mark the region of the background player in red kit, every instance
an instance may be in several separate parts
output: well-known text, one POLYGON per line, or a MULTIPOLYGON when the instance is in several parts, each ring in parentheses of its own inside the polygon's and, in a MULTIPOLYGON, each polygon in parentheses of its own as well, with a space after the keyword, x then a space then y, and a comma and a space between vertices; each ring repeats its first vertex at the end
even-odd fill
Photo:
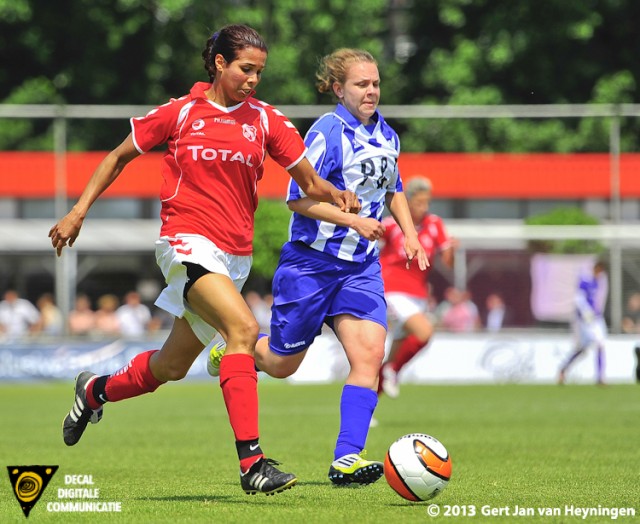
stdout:
MULTIPOLYGON (((379 395, 382 391, 394 399, 399 393, 397 374, 430 340, 434 329, 432 322, 426 314, 428 306, 427 301, 429 295, 428 278, 431 266, 424 272, 412 265, 407 268, 403 245, 404 241, 402 232, 390 216, 382 221, 386 228, 382 241, 380 259, 393 341, 388 361, 381 368, 378 389, 379 395)), ((456 241, 448 236, 442 219, 436 215, 429 213, 432 187, 430 180, 423 177, 414 177, 405 185, 405 192, 414 224, 418 233, 418 238, 429 260, 432 260, 435 254, 439 254, 443 263, 448 267, 453 267, 454 253, 456 241)))
POLYGON ((227 343, 227 354, 221 365, 220 384, 234 434, 240 463, 242 488, 248 493, 273 493, 289 488, 298 481, 294 475, 277 470, 275 461, 265 458, 259 445, 257 383, 253 357, 259 326, 240 293, 250 271, 258 181, 262 178, 264 160, 267 154, 284 167, 311 198, 336 204, 344 211, 359 211, 359 204, 353 193, 339 190, 318 176, 304 156, 306 146, 292 124, 279 111, 252 97, 267 60, 267 46, 256 31, 244 25, 229 25, 210 37, 202 54, 211 83, 197 82, 188 94, 156 108, 143 117, 131 119, 131 134, 100 163, 73 209, 48 232, 58 256, 66 245, 73 246, 90 206, 134 158, 160 144, 168 144, 162 163, 163 184, 161 191, 161 237, 156 243, 156 258, 168 284, 155 303, 175 316, 173 328, 162 348, 138 354, 127 366, 111 375, 99 376, 85 370, 77 376, 74 405, 62 424, 65 444, 76 445, 89 422, 99 422, 103 404, 151 392, 165 382, 182 379, 205 347, 218 331, 227 343))

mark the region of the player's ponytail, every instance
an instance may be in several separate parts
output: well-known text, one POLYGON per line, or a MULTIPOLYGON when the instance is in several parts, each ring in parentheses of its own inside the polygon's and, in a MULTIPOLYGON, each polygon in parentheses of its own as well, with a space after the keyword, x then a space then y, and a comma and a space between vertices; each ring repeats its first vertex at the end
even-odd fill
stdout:
POLYGON ((207 41, 204 49, 202 53, 202 57, 204 62, 204 67, 208 74, 210 81, 213 82, 215 78, 215 66, 214 61, 215 57, 214 48, 215 43, 220 33, 219 31, 216 31, 207 41))

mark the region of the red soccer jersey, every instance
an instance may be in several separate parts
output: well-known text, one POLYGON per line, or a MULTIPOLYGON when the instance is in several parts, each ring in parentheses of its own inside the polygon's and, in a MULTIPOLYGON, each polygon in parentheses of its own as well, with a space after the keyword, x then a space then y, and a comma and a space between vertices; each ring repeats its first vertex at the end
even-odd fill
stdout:
POLYGON ((131 118, 132 134, 135 146, 142 153, 167 142, 167 150, 162 162, 163 184, 161 190, 161 235, 172 236, 181 233, 199 234, 209 239, 226 252, 236 255, 251 255, 254 227, 254 214, 258 204, 257 185, 263 174, 263 164, 267 153, 278 163, 286 169, 293 167, 304 157, 305 147, 301 137, 287 118, 274 108, 252 97, 233 107, 225 108, 210 101, 204 94, 211 84, 198 82, 192 88, 189 94, 153 109, 145 117, 131 118))
MULTIPOLYGON (((389 216, 383 220, 386 230, 382 239, 384 243, 380 256, 385 292, 399 292, 422 298, 428 298, 428 289, 427 280, 429 268, 425 271, 420 270, 416 261, 412 262, 410 269, 406 269, 407 258, 404 249, 404 236, 400 228, 393 218, 389 216)), ((420 225, 416 227, 419 240, 425 251, 430 261, 437 252, 446 249, 449 245, 450 241, 442 219, 436 215, 426 214, 420 225)))

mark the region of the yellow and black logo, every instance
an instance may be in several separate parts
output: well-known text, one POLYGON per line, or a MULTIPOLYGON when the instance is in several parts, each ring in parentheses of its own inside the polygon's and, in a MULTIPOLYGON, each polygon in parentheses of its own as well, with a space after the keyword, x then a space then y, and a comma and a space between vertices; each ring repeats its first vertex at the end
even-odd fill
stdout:
POLYGON ((30 512, 41 496, 49 482, 59 467, 55 466, 31 465, 33 466, 7 466, 10 480, 15 495, 26 517, 28 517, 30 512))

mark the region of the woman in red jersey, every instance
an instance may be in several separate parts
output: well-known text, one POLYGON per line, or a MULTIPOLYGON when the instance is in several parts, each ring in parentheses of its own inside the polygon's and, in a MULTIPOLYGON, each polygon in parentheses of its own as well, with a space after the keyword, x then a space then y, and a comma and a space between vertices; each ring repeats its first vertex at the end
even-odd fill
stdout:
MULTIPOLYGON (((429 296, 428 279, 429 267, 426 272, 418 271, 414 266, 405 267, 406 259, 403 248, 404 236, 393 220, 384 219, 383 223, 386 227, 380 257, 389 317, 392 325, 393 343, 388 361, 382 366, 378 386, 378 393, 384 392, 394 399, 399 393, 397 374, 429 341, 433 333, 433 326, 427 314, 427 300, 429 296)), ((441 218, 429 212, 432 188, 429 179, 422 177, 414 177, 405 186, 405 192, 414 224, 418 233, 418 238, 430 261, 439 253, 444 266, 453 267, 454 251, 458 241, 449 237, 441 218)))
POLYGON ((99 376, 85 370, 77 376, 74 405, 62 424, 65 444, 76 445, 90 420, 95 423, 102 417, 102 405, 151 392, 165 382, 182 379, 205 346, 219 332, 227 343, 227 354, 220 375, 220 384, 234 434, 240 463, 242 488, 248 493, 275 493, 291 487, 298 478, 274 467, 278 462, 265 458, 259 445, 257 383, 253 354, 259 330, 257 322, 240 294, 250 270, 258 182, 263 175, 263 164, 267 154, 286 169, 310 198, 337 204, 343 212, 357 212, 360 206, 352 191, 341 191, 318 176, 305 156, 305 145, 292 124, 277 110, 253 97, 266 63, 268 48, 258 32, 244 25, 229 25, 216 32, 208 41, 202 55, 211 82, 197 82, 186 95, 153 109, 145 117, 131 118, 131 134, 98 165, 77 203, 48 233, 59 256, 65 246, 73 246, 90 206, 134 158, 164 143, 168 146, 162 162, 161 233, 156 245, 156 258, 167 284, 155 304, 176 316, 172 330, 161 349, 144 352, 134 357, 128 365, 111 375, 99 376))

